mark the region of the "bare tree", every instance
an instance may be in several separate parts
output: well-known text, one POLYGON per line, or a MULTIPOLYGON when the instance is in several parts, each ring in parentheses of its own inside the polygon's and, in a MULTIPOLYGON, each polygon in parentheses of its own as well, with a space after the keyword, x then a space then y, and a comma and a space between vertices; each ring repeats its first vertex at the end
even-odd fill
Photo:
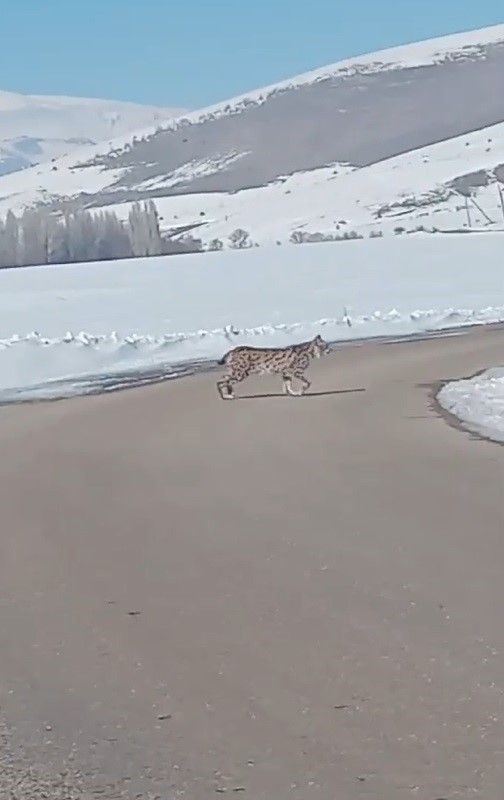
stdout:
POLYGON ((20 248, 20 229, 17 217, 10 210, 7 214, 5 222, 2 229, 1 246, 0 262, 2 266, 17 266, 19 262, 20 248))
POLYGON ((163 252, 163 241, 160 233, 158 213, 154 202, 151 200, 142 205, 138 202, 133 203, 129 216, 129 223, 131 244, 134 256, 147 256, 158 255, 163 252))
POLYGON ((19 222, 20 233, 19 238, 18 263, 24 265, 47 264, 49 259, 49 243, 52 220, 50 214, 43 209, 38 210, 32 209, 26 209, 23 214, 19 222))
POLYGON ((245 249, 249 248, 253 246, 250 238, 250 234, 245 230, 239 228, 233 231, 229 237, 230 247, 233 249, 245 249))

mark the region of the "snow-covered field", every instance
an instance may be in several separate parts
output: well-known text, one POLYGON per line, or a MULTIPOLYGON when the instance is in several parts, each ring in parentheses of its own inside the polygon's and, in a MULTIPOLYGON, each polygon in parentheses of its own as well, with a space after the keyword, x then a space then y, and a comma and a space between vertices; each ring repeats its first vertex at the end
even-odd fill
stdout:
POLYGON ((141 260, 0 271, 0 403, 18 399, 65 396, 89 391, 98 376, 119 376, 129 372, 142 373, 194 360, 219 358, 229 348, 239 343, 279 346, 307 339, 320 332, 330 341, 388 335, 394 336, 504 320, 504 282, 502 278, 503 234, 441 237, 423 236, 340 243, 276 247, 141 260))
POLYGON ((496 367, 472 378, 448 383, 441 390, 438 395, 439 402, 445 409, 458 418, 467 429, 504 444, 504 367, 496 367))

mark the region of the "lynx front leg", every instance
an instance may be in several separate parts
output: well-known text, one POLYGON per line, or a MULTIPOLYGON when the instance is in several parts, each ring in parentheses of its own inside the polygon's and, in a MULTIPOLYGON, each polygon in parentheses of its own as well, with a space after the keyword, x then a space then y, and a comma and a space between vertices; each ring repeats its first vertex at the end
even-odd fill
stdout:
POLYGON ((300 394, 305 394, 308 389, 310 388, 311 384, 309 380, 301 373, 300 373, 296 375, 296 377, 302 384, 302 386, 300 394))
POLYGON ((283 377, 283 390, 284 394, 287 394, 291 396, 298 396, 300 393, 293 391, 292 386, 292 381, 294 376, 290 374, 284 373, 282 377, 283 377))
POLYGON ((302 373, 283 373, 283 392, 291 396, 301 396, 308 390, 311 385, 310 381, 307 380, 302 373), (301 390, 297 392, 292 389, 292 382, 294 378, 302 383, 301 390))

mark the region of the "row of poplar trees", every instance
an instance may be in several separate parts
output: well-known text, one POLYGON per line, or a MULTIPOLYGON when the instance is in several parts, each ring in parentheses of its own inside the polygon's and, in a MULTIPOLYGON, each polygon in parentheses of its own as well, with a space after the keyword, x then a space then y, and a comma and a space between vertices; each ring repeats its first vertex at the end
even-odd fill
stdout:
POLYGON ((9 210, 5 220, 0 220, 0 267, 7 267, 91 261, 160 255, 166 252, 166 243, 161 236, 157 211, 154 201, 133 204, 127 221, 121 221, 113 211, 94 211, 82 210, 56 215, 43 208, 27 209, 19 218, 9 210))

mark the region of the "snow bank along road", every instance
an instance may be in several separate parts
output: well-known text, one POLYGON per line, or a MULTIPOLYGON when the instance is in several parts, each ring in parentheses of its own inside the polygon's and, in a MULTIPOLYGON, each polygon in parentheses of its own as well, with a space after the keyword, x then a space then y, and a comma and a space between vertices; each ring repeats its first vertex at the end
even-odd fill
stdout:
POLYGON ((279 247, 132 261, 0 271, 0 402, 86 393, 115 378, 120 382, 129 372, 136 375, 155 370, 183 370, 184 361, 219 358, 234 344, 281 346, 311 338, 318 332, 330 340, 399 335, 504 320, 504 284, 502 277, 503 233, 470 236, 458 235, 445 237, 419 236, 372 241, 279 247), (345 309, 351 317, 352 327, 347 326, 345 309))
POLYGON ((504 639, 502 601, 504 448, 452 428, 432 407, 430 384, 472 374, 503 359, 504 331, 482 327, 463 336, 402 344, 347 347, 312 366, 313 395, 295 401, 278 396, 278 381, 266 379, 241 386, 244 394, 273 395, 224 403, 217 398, 214 375, 203 375, 142 389, 63 403, 5 407, 0 412, 1 593, 0 690, 13 753, 21 742, 32 763, 55 775, 69 760, 89 792, 102 789, 101 797, 185 797, 202 800, 224 790, 258 800, 301 798, 360 800, 371 797, 390 800, 476 797, 501 800, 504 777, 504 639))

